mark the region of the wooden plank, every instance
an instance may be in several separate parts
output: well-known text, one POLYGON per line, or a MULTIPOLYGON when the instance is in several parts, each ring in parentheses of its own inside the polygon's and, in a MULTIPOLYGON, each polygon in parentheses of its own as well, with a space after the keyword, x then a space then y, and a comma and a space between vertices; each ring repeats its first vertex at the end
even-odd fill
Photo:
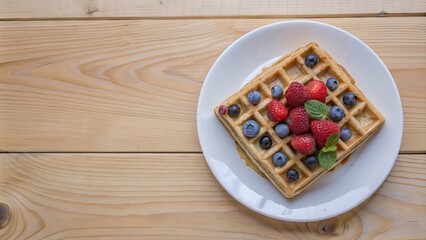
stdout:
POLYGON ((424 174, 426 170, 426 155, 400 155, 395 166, 383 186, 366 202, 359 207, 343 215, 324 221, 309 223, 294 223, 277 221, 252 212, 237 202, 223 190, 209 170, 201 154, 0 154, 0 203, 1 221, 0 238, 5 239, 59 239, 68 238, 91 239, 97 237, 126 239, 130 238, 177 239, 260 239, 322 239, 328 236, 333 236, 337 239, 369 239, 376 237, 383 239, 419 239, 426 236, 426 229, 422 227, 426 224, 426 178, 424 174))
MULTIPOLYGON (((40 151, 44 152, 61 151, 99 151, 195 152, 200 151, 195 126, 198 94, 204 78, 215 59, 232 42, 245 33, 257 27, 277 21, 270 19, 240 20, 160 20, 98 21, 52 21, 0 22, 0 151, 40 151)), ((374 49, 389 67, 400 89, 405 113, 404 137, 401 151, 426 152, 424 141, 426 134, 425 108, 426 104, 426 83, 423 78, 426 67, 426 18, 358 18, 320 19, 320 21, 336 25, 356 35, 374 49)))
POLYGON ((406 1, 398 0, 391 1, 373 0, 369 1, 365 0, 350 1, 334 0, 325 1, 293 0, 286 1, 268 0, 263 1, 255 0, 236 1, 228 0, 142 0, 138 1, 132 0, 100 0, 96 1, 88 0, 80 0, 76 1, 70 0, 59 1, 53 0, 0 0, 0 19, 71 18, 115 18, 132 17, 141 18, 152 17, 156 18, 161 17, 245 17, 249 16, 288 17, 327 16, 335 15, 358 16, 362 15, 379 16, 390 14, 403 14, 422 13, 426 12, 426 0, 410 0, 406 1))
MULTIPOLYGON (((396 81, 400 95, 402 96, 403 109, 404 113, 404 127, 403 140, 401 148, 402 152, 426 152, 426 145, 423 140, 426 139, 426 82, 422 76, 426 76, 426 68, 425 68, 414 71, 407 69, 391 70, 391 73, 396 81), (413 88, 416 84, 418 88, 413 88), (423 146, 422 148, 418 143, 423 146), (416 126, 414 128, 410 126, 416 126)), ((423 51, 426 52, 426 43, 425 46, 423 51)), ((426 64, 426 58, 422 61, 426 64)))

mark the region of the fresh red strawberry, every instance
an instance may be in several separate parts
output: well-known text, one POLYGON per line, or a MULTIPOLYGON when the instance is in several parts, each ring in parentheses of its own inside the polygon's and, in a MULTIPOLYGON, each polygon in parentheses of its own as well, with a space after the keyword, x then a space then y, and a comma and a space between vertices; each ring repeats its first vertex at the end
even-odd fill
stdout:
POLYGON ((286 107, 280 101, 276 100, 273 100, 269 103, 268 108, 268 115, 271 120, 275 122, 279 122, 284 120, 288 115, 288 111, 286 107))
POLYGON ((310 155, 314 153, 316 149, 315 148, 315 141, 313 136, 309 133, 305 134, 296 136, 291 139, 291 143, 290 141, 292 147, 299 152, 305 155, 310 155))
POLYGON ((287 123, 291 131, 295 134, 301 134, 309 131, 309 116, 307 112, 305 111, 304 107, 297 107, 290 110, 289 116, 287 120, 287 123))
POLYGON ((329 136, 335 133, 340 133, 340 128, 338 124, 334 122, 327 120, 313 120, 310 125, 311 129, 312 132, 316 142, 320 147, 324 146, 329 136))
POLYGON ((301 106, 308 100, 308 96, 306 90, 302 84, 298 82, 292 82, 289 86, 285 92, 288 105, 291 107, 294 107, 301 106))
POLYGON ((326 99, 327 93, 327 88, 325 84, 322 81, 318 80, 314 80, 309 82, 305 89, 306 89, 308 95, 308 99, 311 100, 317 100, 323 102, 324 104, 326 99))

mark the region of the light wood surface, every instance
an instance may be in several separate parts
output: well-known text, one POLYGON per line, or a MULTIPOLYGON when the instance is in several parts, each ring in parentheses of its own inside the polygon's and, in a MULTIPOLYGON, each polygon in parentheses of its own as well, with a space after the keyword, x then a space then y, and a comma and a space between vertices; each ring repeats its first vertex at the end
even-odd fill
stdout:
MULTIPOLYGON (((273 19, 234 19, 216 20, 166 20, 92 21, 31 21, 27 22, 13 21, 0 23, 0 134, 0 151, 58 152, 77 152, 196 152, 200 151, 195 125, 198 94, 204 78, 215 59, 227 46, 243 34, 259 26, 278 21, 273 19)), ((390 69, 398 86, 404 106, 404 136, 401 152, 426 152, 424 138, 426 134, 426 80, 426 19, 421 17, 393 17, 389 18, 357 18, 317 19, 349 31, 364 41, 377 52, 390 69)))
POLYGON ((220 17, 249 16, 253 17, 264 16, 272 17, 277 16, 342 16, 381 16, 407 14, 423 14, 426 10, 426 0, 408 0, 404 1, 386 0, 323 0, 319 1, 311 0, 290 0, 286 1, 270 0, 158 0, 100 0, 96 1, 90 0, 0 0, 0 19, 68 18, 121 18, 125 17, 142 18, 151 17, 155 18, 162 17, 220 17))
POLYGON ((0 0, 0 239, 298 239, 426 239, 426 143, 426 0, 371 0, 278 1, 188 0, 0 0), (303 17, 309 17, 347 30, 365 42, 382 58, 394 77, 400 93, 404 109, 404 135, 399 157, 387 180, 372 197, 352 211, 334 218, 318 222, 300 223, 281 222, 254 213, 236 201, 221 187, 208 168, 199 146, 196 131, 196 109, 199 91, 205 76, 214 61, 229 44, 250 30, 269 23, 303 17))
POLYGON ((0 232, 3 239, 62 239, 66 238, 87 239, 98 237, 105 239, 126 239, 130 237, 160 239, 323 239, 329 235, 339 239, 420 239, 426 236, 426 187, 426 160, 424 155, 401 155, 389 176, 378 192, 364 204, 349 213, 324 221, 308 223, 288 223, 270 219, 255 213, 242 206, 225 192, 210 172, 201 154, 2 154, 0 158, 0 212, 11 212, 7 225, 0 232))

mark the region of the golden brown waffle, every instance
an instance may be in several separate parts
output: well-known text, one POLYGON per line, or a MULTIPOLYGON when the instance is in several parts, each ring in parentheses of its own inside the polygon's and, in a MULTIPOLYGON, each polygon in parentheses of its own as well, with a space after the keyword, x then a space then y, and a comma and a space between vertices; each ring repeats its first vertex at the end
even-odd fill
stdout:
MULTIPOLYGON (((267 115, 267 106, 272 99, 271 88, 275 85, 280 85, 285 91, 291 82, 297 81, 305 85, 313 79, 319 79, 325 82, 330 77, 336 78, 339 82, 339 87, 333 91, 328 91, 326 102, 327 106, 338 105, 344 110, 345 116, 338 123, 340 127, 344 126, 351 130, 353 136, 345 142, 340 139, 337 145, 337 161, 330 170, 341 164, 345 157, 349 156, 360 144, 364 142, 384 124, 384 118, 375 108, 355 85, 354 81, 347 71, 335 62, 327 52, 323 50, 315 43, 311 43, 306 46, 296 50, 278 60, 270 66, 266 68, 250 82, 215 108, 215 114, 251 160, 288 199, 297 195, 328 171, 318 165, 315 169, 310 169, 304 165, 303 160, 306 156, 299 153, 290 147, 290 140, 293 134, 281 139, 275 134, 274 127, 277 123, 270 121, 267 115), (256 120, 260 126, 260 133, 255 138, 247 138, 242 131, 242 125, 249 120, 256 120), (218 111, 220 105, 229 106, 233 104, 240 106, 241 112, 236 118, 232 118, 228 115, 220 115, 218 111), (275 167, 272 162, 272 155, 279 151, 284 152, 289 159, 283 167, 275 167), (342 102, 342 97, 347 92, 354 92, 358 98, 358 102, 355 106, 348 108, 342 102), (311 53, 317 54, 320 62, 312 68, 304 65, 304 57, 311 53), (247 94, 256 89, 261 95, 262 99, 260 103, 256 105, 250 104, 247 99, 247 94), (262 149, 259 144, 259 139, 267 134, 272 140, 272 147, 266 150, 262 149), (292 168, 296 169, 300 175, 299 179, 293 183, 286 178, 286 172, 292 168)), ((279 101, 286 104, 285 93, 279 101)))
MULTIPOLYGON (((246 166, 250 168, 258 174, 263 177, 267 177, 265 175, 255 164, 249 157, 245 151, 241 147, 237 142, 235 142, 236 146, 236 148, 241 159, 245 162, 246 166)), ((333 167, 330 171, 334 171, 335 170, 340 166, 341 166, 346 163, 349 159, 351 155, 349 155, 341 161, 340 160, 340 164, 333 167)))

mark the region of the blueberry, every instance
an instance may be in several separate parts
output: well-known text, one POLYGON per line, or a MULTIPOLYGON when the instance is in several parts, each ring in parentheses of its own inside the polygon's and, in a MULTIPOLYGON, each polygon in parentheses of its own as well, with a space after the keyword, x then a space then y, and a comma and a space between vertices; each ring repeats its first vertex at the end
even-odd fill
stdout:
POLYGON ((357 96, 353 93, 351 92, 346 93, 343 97, 343 103, 346 105, 351 107, 357 104, 358 100, 357 96))
POLYGON ((351 133, 350 129, 343 127, 342 127, 340 131, 340 138, 344 141, 346 141, 351 138, 351 133))
POLYGON ((231 105, 228 109, 228 115, 232 117, 233 118, 237 117, 240 113, 240 109, 237 105, 233 104, 235 105, 231 105))
POLYGON ((277 85, 276 85, 272 87, 271 92, 272 96, 274 99, 278 99, 282 96, 283 92, 283 90, 281 86, 277 85))
POLYGON ((330 109, 329 113, 332 120, 336 122, 337 121, 338 121, 342 119, 344 115, 344 113, 343 109, 339 106, 332 106, 330 109))
POLYGON ((287 162, 287 157, 284 153, 280 152, 278 152, 274 154, 272 160, 273 164, 278 167, 284 166, 287 162))
POLYGON ((251 104, 256 105, 260 102, 261 98, 261 96, 259 92, 254 90, 254 91, 249 92, 247 96, 248 100, 251 104))
POLYGON ((286 124, 282 123, 280 123, 276 125, 274 129, 275 129, 275 133, 278 134, 276 135, 282 138, 287 136, 289 133, 289 128, 286 124))
POLYGON ((315 168, 318 164, 319 163, 318 158, 314 155, 310 155, 312 156, 308 156, 304 161, 304 163, 308 168, 312 169, 315 168))
POLYGON ((305 65, 310 66, 308 67, 312 67, 316 65, 319 61, 318 57, 314 54, 310 54, 306 56, 305 61, 305 65))
POLYGON ((260 130, 260 126, 259 125, 256 121, 252 120, 249 120, 243 124, 243 131, 244 135, 250 138, 257 136, 260 130))
POLYGON ((261 148, 267 150, 265 149, 269 149, 272 145, 272 141, 271 138, 267 136, 263 136, 260 140, 259 143, 261 148))
POLYGON ((339 82, 334 78, 329 78, 326 82, 326 84, 327 88, 331 91, 333 91, 337 89, 339 85, 339 82))
POLYGON ((287 171, 287 177, 289 180, 293 182, 299 179, 299 172, 295 169, 291 169, 287 171))

